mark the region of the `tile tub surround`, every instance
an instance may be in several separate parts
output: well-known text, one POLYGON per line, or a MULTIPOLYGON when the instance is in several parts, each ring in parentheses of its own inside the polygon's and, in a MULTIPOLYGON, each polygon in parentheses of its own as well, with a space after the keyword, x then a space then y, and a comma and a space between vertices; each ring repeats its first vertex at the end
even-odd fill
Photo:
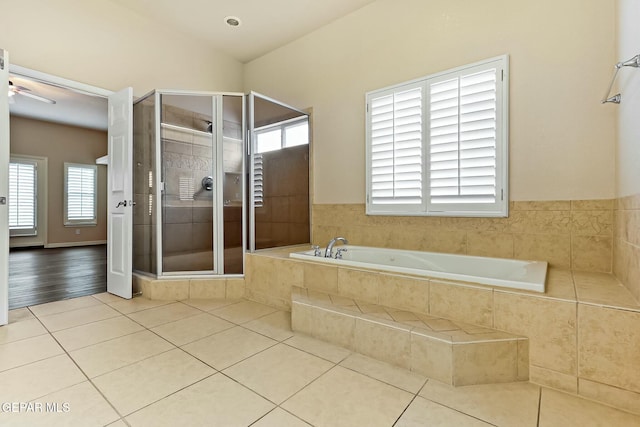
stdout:
POLYGON ((638 374, 637 368, 640 343, 640 306, 628 290, 612 274, 574 271, 550 267, 547 282, 547 292, 543 294, 398 275, 375 271, 333 267, 288 258, 288 252, 300 251, 301 246, 279 250, 258 252, 247 256, 247 269, 245 298, 290 311, 292 285, 351 298, 356 296, 363 301, 446 318, 528 337, 530 344, 530 381, 571 393, 589 397, 629 411, 640 413, 640 377, 633 384, 624 378, 635 379, 638 374), (592 369, 590 360, 615 355, 618 363, 608 365, 609 373, 592 369), (589 335, 606 337, 607 347, 600 346, 596 340, 581 340, 589 335), (602 313, 618 322, 608 321, 602 324, 590 319, 602 313), (610 325, 630 322, 621 334, 610 325), (596 307, 597 311, 587 309, 596 307))
MULTIPOLYGON (((158 426, 162 425, 287 426, 393 426, 404 427, 420 425, 514 426, 545 426, 593 425, 638 426, 640 417, 588 400, 526 382, 454 387, 291 331, 290 323, 281 321, 289 313, 258 304, 242 301, 217 300, 155 301, 140 297, 124 300, 109 294, 98 295, 9 311, 10 324, 0 328, 0 402, 68 402, 71 410, 66 413, 0 413, 0 424, 32 427, 62 425, 158 426), (82 322, 67 329, 51 333, 39 322, 57 314, 82 322), (92 307, 102 311, 106 307, 119 311, 118 317, 97 321, 75 316, 73 312, 92 307), (90 379, 84 369, 89 366, 105 365, 110 364, 112 370, 90 379), (152 331, 157 345, 153 348, 134 338, 140 335, 150 339, 152 331), (153 319, 162 324, 149 329, 141 323, 153 319), (41 347, 33 338, 38 338, 57 343, 41 347), (118 358, 100 349, 118 349, 118 358), (219 372, 225 360, 238 361, 219 372), (175 310, 176 303, 196 310, 175 310), (23 354, 27 348, 30 360, 12 356, 23 354)), ((607 392, 594 384, 587 386, 594 395, 607 392)))
POLYGON ((612 272, 612 263, 614 200, 595 200, 511 202, 509 218, 404 217, 400 216, 366 216, 364 204, 314 204, 312 208, 312 234, 314 243, 324 245, 335 236, 346 236, 352 245, 451 253, 495 257, 547 261, 554 267, 597 272, 612 272))
POLYGON ((627 287, 636 298, 640 300, 640 194, 616 199, 616 207, 614 213, 614 256, 613 269, 614 273, 627 287))

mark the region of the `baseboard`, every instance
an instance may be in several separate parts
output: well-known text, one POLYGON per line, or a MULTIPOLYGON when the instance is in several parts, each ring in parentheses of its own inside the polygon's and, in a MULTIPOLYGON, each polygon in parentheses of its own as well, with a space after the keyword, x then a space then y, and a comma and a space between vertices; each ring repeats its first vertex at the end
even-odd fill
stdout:
POLYGON ((28 242, 24 243, 20 242, 16 243, 10 241, 9 247, 12 248, 17 248, 38 247, 46 247, 46 244, 43 242, 28 242))
POLYGON ((103 240, 99 241, 89 241, 71 242, 51 243, 44 246, 46 248, 51 248, 72 247, 83 246, 100 245, 107 244, 107 240, 103 240))

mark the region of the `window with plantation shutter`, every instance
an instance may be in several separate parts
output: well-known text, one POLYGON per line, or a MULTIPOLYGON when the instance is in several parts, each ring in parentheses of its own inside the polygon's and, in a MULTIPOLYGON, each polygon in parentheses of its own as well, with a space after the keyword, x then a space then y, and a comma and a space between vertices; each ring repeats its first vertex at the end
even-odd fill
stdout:
POLYGON ((65 220, 64 224, 69 226, 80 225, 93 225, 97 224, 97 202, 96 198, 97 184, 97 169, 95 165, 84 165, 65 163, 65 220))
POLYGON ((506 55, 478 63, 465 66, 367 94, 367 213, 389 215, 478 216, 508 216, 507 174, 508 150, 507 132, 508 94, 508 63, 506 55))
POLYGON ((9 163, 9 191, 8 196, 9 229, 11 236, 32 236, 37 234, 36 224, 37 212, 36 207, 37 165, 35 161, 22 161, 9 163))
POLYGON ((370 200, 374 205, 387 205, 388 209, 392 205, 403 206, 407 209, 412 209, 409 205, 413 205, 414 209, 420 209, 423 203, 422 184, 423 180, 422 165, 422 116, 423 102, 422 87, 413 85, 372 96, 369 106, 370 112, 370 167, 371 177, 370 200))

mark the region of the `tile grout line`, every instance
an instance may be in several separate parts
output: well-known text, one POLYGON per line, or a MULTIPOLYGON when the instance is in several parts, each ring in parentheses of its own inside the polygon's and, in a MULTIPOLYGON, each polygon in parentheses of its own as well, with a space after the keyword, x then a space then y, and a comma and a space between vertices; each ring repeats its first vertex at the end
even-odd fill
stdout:
POLYGON ((391 427, 395 427, 407 410, 413 403, 416 399, 419 396, 416 394, 415 393, 410 401, 409 401, 401 412, 393 423, 391 427))
MULTIPOLYGON (((123 417, 122 415, 112 403, 102 392, 95 384, 92 380, 86 373, 71 356, 64 347, 41 321, 38 317, 38 319, 42 324, 42 325, 48 332, 51 337, 63 351, 66 356, 76 367, 85 377, 86 379, 104 400, 115 412, 122 420, 123 417)), ((61 391, 60 389, 55 392, 61 391)), ((116 422, 117 420, 112 421, 116 422)))
POLYGON ((538 409, 537 413, 537 417, 536 426, 539 427, 540 423, 541 410, 542 410, 541 404, 542 394, 542 387, 539 387, 538 409))

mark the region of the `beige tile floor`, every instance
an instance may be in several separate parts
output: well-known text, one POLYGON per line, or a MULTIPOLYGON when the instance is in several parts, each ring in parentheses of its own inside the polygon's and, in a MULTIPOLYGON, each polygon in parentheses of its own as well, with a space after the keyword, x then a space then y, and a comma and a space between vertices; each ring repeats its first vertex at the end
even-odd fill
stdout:
POLYGON ((290 314, 257 303, 241 300, 150 301, 139 297, 128 301, 106 294, 102 294, 10 311, 10 324, 0 328, 0 426, 243 426, 272 427, 303 426, 555 426, 640 426, 640 417, 526 382, 455 388, 290 331, 290 314))

